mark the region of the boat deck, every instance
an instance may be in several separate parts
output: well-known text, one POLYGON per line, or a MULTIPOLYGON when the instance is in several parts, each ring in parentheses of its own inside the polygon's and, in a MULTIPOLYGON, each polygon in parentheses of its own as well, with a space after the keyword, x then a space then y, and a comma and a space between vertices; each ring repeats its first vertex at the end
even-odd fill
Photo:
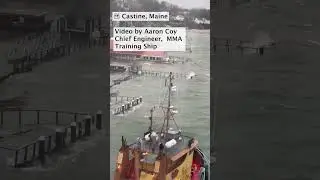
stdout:
MULTIPOLYGON (((144 140, 144 142, 142 146, 141 145, 142 152, 146 152, 147 153, 144 158, 143 161, 149 163, 154 163, 156 160, 156 158, 159 153, 159 145, 153 146, 148 142, 144 140), (155 147, 154 149, 151 147, 155 147)), ((170 148, 169 149, 165 148, 164 152, 165 152, 167 156, 171 158, 175 156, 180 152, 181 152, 185 149, 188 148, 189 140, 193 139, 192 138, 183 136, 182 140, 181 141, 177 141, 177 144, 170 148)), ((138 146, 138 142, 135 143, 131 145, 132 148, 136 148, 138 146)))

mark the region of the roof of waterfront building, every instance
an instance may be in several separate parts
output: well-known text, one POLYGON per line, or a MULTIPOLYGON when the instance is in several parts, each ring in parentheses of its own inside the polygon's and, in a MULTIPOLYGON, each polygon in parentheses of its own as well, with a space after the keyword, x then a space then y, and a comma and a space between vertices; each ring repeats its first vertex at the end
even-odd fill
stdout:
POLYGON ((47 14, 48 12, 42 10, 32 9, 10 9, 4 8, 2 9, 1 7, 0 12, 0 14, 3 15, 14 15, 35 16, 42 16, 47 14))

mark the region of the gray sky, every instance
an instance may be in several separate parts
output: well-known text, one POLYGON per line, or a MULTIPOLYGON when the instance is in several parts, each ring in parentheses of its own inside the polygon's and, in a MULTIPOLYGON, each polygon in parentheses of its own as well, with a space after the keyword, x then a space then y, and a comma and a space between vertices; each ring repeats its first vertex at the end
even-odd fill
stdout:
POLYGON ((203 8, 210 9, 210 0, 159 0, 162 1, 166 1, 176 5, 180 6, 184 8, 203 8))

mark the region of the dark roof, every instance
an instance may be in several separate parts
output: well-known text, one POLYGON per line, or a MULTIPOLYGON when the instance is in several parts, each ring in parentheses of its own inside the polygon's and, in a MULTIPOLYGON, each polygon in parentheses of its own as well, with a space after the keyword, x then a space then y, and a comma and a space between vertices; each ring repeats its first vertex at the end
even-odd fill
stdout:
POLYGON ((17 9, 0 9, 0 14, 8 14, 21 15, 38 16, 42 16, 47 14, 47 12, 42 10, 30 9, 21 9, 23 10, 17 9))

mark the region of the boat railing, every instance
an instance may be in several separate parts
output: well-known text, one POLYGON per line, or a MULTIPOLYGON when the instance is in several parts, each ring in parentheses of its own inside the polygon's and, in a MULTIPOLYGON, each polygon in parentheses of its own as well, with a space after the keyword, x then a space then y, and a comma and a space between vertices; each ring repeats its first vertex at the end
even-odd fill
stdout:
MULTIPOLYGON (((207 168, 208 174, 208 179, 210 179, 210 169, 211 171, 210 164, 211 166, 210 161, 210 160, 205 154, 202 150, 197 147, 196 146, 196 150, 200 152, 201 153, 199 153, 204 160, 205 161, 205 165, 209 168, 207 168)), ((205 179, 205 177, 201 177, 201 179, 205 179)), ((205 168, 203 168, 202 171, 205 171, 205 168)), ((202 174, 204 173, 201 173, 201 176, 203 176, 202 174)))

